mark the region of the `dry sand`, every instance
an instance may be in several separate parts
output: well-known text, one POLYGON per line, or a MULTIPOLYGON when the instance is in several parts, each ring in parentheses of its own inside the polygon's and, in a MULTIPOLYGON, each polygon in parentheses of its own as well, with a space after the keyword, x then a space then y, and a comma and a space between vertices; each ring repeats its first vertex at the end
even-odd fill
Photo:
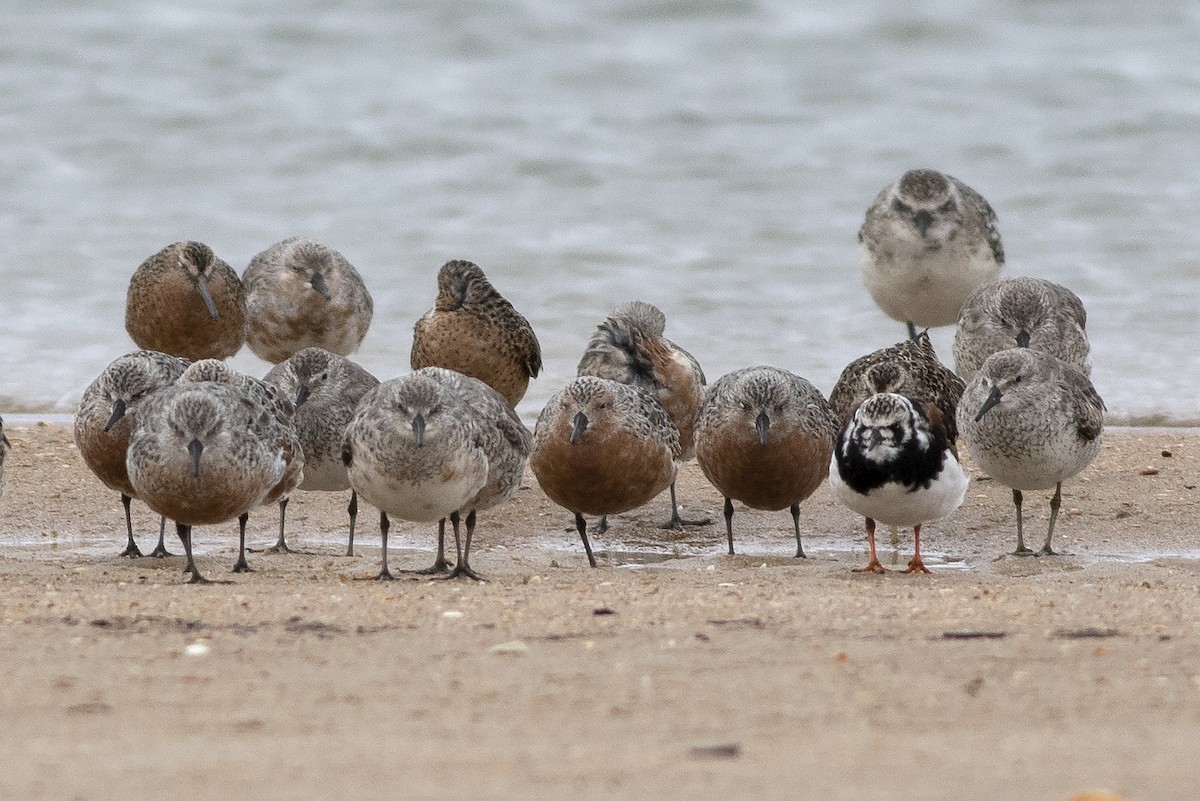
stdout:
MULTIPOLYGON (((794 560, 788 513, 736 512, 737 557, 725 555, 720 499, 693 463, 682 472, 679 493, 687 516, 711 515, 716 523, 675 538, 654 528, 669 510, 665 495, 593 538, 602 567, 589 570, 568 516, 531 485, 515 502, 481 517, 473 565, 489 582, 375 581, 379 541, 374 509, 360 516, 359 557, 343 557, 346 494, 300 493, 290 506, 290 538, 316 555, 250 555, 255 573, 232 576, 236 525, 196 529, 200 568, 228 585, 183 585, 182 559, 117 559, 124 537, 120 504, 81 464, 66 425, 9 425, 8 493, 0 502, 0 754, 0 799, 265 798, 728 798, 1061 800, 1098 786, 1135 801, 1200 798, 1200 431, 1176 429, 1110 431, 1101 458, 1067 487, 1056 543, 1070 556, 1016 558, 1010 491, 990 480, 973 482, 965 507, 924 532, 930 576, 852 573, 866 558, 860 522, 822 489, 801 508, 808 560, 794 560)), ((432 561, 433 528, 400 523, 391 565, 420 568, 432 561)), ((1044 535, 1048 493, 1026 493, 1031 543, 1044 535)), ((266 508, 251 521, 255 544, 273 542, 276 512, 266 508)), ((151 548, 158 520, 135 503, 139 542, 151 548)), ((911 533, 902 531, 898 552, 885 546, 884 559, 902 565, 911 553, 911 533)))

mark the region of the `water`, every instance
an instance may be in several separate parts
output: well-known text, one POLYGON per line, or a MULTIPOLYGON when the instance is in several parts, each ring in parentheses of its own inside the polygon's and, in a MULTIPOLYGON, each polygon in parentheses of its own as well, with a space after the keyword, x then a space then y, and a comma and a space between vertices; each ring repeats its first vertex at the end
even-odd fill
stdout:
MULTIPOLYGON (((1097 386, 1115 420, 1198 419, 1200 290, 1200 8, 1186 0, 1150 4, 993 1, 900 4, 855 0, 829 7, 781 0, 702 2, 643 0, 598 4, 543 0, 265 3, 195 0, 188 3, 6 0, 0 40, 0 411, 70 412, 87 382, 112 359, 134 347, 123 329, 124 292, 136 264, 170 241, 200 238, 240 271, 256 252, 289 235, 311 234, 344 252, 362 271, 376 299, 376 319, 357 359, 384 379, 406 372, 412 323, 433 302, 435 270, 448 258, 475 259, 538 331, 547 365, 520 408, 528 420, 571 375, 592 327, 617 303, 637 296, 664 308, 670 336, 696 354, 711 378, 749 363, 769 363, 797 371, 828 392, 845 362, 903 337, 903 327, 878 312, 858 280, 856 232, 876 192, 911 166, 938 166, 979 189, 998 211, 1011 273, 1042 276, 1071 286, 1087 303, 1097 386)), ((261 375, 268 366, 245 351, 233 366, 261 375)), ((952 332, 943 328, 933 338, 947 361, 952 332)))

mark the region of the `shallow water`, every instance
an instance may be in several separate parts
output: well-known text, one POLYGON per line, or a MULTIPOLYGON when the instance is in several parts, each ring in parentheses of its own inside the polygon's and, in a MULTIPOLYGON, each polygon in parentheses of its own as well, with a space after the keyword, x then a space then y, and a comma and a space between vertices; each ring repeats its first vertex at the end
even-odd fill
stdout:
MULTIPOLYGON (((941 167, 983 192, 998 212, 1011 274, 1032 274, 1068 284, 1088 305, 1097 387, 1115 419, 1197 420, 1200 354, 1191 342, 1200 327, 1200 160, 1195 158, 1200 99, 1200 6, 1180 0, 1155 4, 1006 2, 896 4, 856 0, 820 10, 780 0, 713 4, 657 0, 593 5, 535 1, 294 3, 281 7, 242 1, 45 3, 9 0, 0 36, 0 410, 71 411, 86 383, 112 359, 134 347, 123 330, 123 295, 136 264, 170 241, 200 238, 240 271, 256 252, 289 235, 308 233, 341 250, 359 267, 376 299, 376 319, 357 359, 384 379, 406 372, 413 321, 433 302, 435 270, 448 258, 474 259, 536 327, 547 365, 520 408, 528 420, 571 375, 592 327, 617 303, 637 296, 660 305, 668 316, 668 335, 698 356, 711 379, 753 362, 796 370, 827 393, 845 362, 903 337, 903 328, 877 311, 858 280, 856 232, 876 191, 912 166, 941 167)), ((246 351, 233 364, 260 376, 268 367, 246 351)), ((944 328, 933 339, 948 361, 951 333, 944 328)))

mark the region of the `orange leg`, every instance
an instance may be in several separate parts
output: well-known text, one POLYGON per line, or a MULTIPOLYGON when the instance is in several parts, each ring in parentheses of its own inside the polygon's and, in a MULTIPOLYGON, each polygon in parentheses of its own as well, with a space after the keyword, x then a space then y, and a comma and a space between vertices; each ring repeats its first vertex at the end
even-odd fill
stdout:
POLYGON ((909 562, 905 573, 925 573, 927 574, 931 572, 923 563, 920 553, 920 525, 914 526, 914 555, 909 562))
POLYGON ((866 567, 862 568, 854 569, 854 572, 865 572, 882 573, 886 572, 877 557, 875 539, 875 520, 869 517, 865 519, 870 551, 870 562, 866 567))

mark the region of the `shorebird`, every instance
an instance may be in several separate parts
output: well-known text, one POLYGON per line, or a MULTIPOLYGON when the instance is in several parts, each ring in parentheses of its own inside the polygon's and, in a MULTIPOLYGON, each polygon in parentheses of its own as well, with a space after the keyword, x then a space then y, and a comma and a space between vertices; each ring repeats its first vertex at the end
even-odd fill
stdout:
MULTIPOLYGON (((497 506, 513 498, 519 489, 532 444, 532 435, 502 395, 480 380, 444 368, 424 368, 415 372, 433 379, 462 401, 478 419, 478 444, 482 447, 487 460, 487 478, 483 487, 463 507, 448 515, 454 531, 457 559, 447 577, 467 576, 477 580, 483 580, 469 565, 469 555, 475 527, 477 512, 497 506), (465 548, 460 539, 459 530, 460 518, 465 522, 465 548)), ((437 557, 432 568, 416 571, 420 573, 437 573, 446 571, 444 555, 444 519, 439 524, 437 557)))
POLYGON ((342 254, 312 238, 292 236, 255 255, 241 277, 246 291, 248 327, 245 341, 253 352, 267 362, 278 364, 304 348, 316 346, 343 357, 357 350, 366 334, 373 315, 372 298, 357 270, 342 254))
POLYGON ((965 445, 980 468, 1011 489, 1017 518, 1017 556, 1034 555, 1024 544, 1022 514, 1022 491, 1056 488, 1050 503, 1049 529, 1040 554, 1053 556, 1052 537, 1061 501, 1061 483, 1079 473, 1100 453, 1105 405, 1086 375, 1080 369, 1055 357, 1029 348, 1012 348, 990 355, 969 383, 958 410, 958 421, 965 445))
POLYGON ((858 235, 862 248, 861 270, 863 282, 879 308, 892 318, 907 324, 910 337, 915 338, 917 328, 954 324, 964 300, 974 288, 998 276, 1004 264, 1004 253, 994 211, 980 194, 952 176, 928 168, 907 171, 899 180, 882 190, 868 210, 858 235))
MULTIPOLYGON (((134 539, 131 515, 131 501, 136 495, 125 465, 130 435, 139 405, 153 393, 173 384, 188 366, 187 360, 160 352, 142 350, 123 355, 110 363, 84 391, 74 419, 74 441, 84 462, 104 485, 120 493, 127 529, 127 546, 118 556, 134 558, 143 556, 134 539)), ((171 556, 164 543, 166 519, 162 518, 157 546, 149 555, 155 557, 171 556)))
POLYGON ((387 550, 390 516, 417 522, 437 522, 466 507, 484 488, 488 480, 488 455, 480 440, 481 434, 478 416, 459 397, 438 380, 418 372, 382 383, 364 396, 346 430, 341 453, 351 485, 362 498, 379 509, 383 554, 378 580, 393 579, 388 567, 387 550))
POLYGON ((1052 355, 1077 367, 1086 375, 1091 375, 1090 347, 1086 333, 1086 312, 1080 298, 1066 287, 1046 280, 1022 276, 1005 278, 982 285, 969 295, 960 312, 953 347, 957 373, 968 382, 992 353, 1016 347, 1029 347, 1052 355))
POLYGON ((576 526, 591 566, 596 567, 583 514, 606 515, 627 511, 645 504, 673 483, 681 454, 678 430, 655 397, 638 387, 594 376, 579 376, 553 395, 541 412, 535 428, 530 465, 543 491, 551 500, 574 513, 576 526))
POLYGON ((438 272, 435 306, 415 322, 410 361, 413 371, 425 367, 443 367, 478 379, 496 389, 513 408, 525 394, 530 378, 536 378, 543 366, 540 345, 530 324, 491 284, 480 267, 469 261, 453 260, 445 263, 438 272))
MULTIPOLYGON (((264 496, 263 504, 279 503, 280 513, 279 537, 276 545, 265 550, 272 553, 290 552, 284 538, 285 509, 291 493, 303 480, 305 462, 304 453, 294 426, 294 405, 282 390, 257 378, 235 371, 222 361, 209 359, 193 362, 178 379, 179 384, 198 383, 222 384, 236 387, 271 416, 275 424, 271 431, 282 450, 285 468, 279 482, 264 496)), ((245 530, 248 519, 248 511, 239 517, 239 556, 233 572, 245 572, 251 570, 245 559, 245 530)))
POLYGON ((0 496, 2 496, 4 491, 5 486, 3 466, 6 454, 11 450, 11 444, 5 435, 3 429, 3 419, 0 417, 0 496))
MULTIPOLYGON (((304 478, 297 488, 308 491, 352 491, 347 510, 350 522, 346 556, 353 556, 355 525, 358 507, 357 494, 351 487, 342 456, 342 443, 346 428, 363 396, 381 382, 353 361, 321 348, 311 347, 297 352, 271 370, 263 380, 279 389, 294 405, 294 425, 304 456, 304 478)), ((280 534, 276 549, 288 551, 284 537, 284 519, 286 500, 280 500, 280 534)))
MULTIPOLYGON (((649 393, 659 401, 679 433, 680 461, 685 462, 695 456, 694 435, 697 415, 705 396, 705 376, 697 360, 689 353, 664 336, 666 317, 656 306, 640 301, 632 301, 621 305, 597 327, 578 366, 577 374, 595 376, 638 387, 649 393)), ((671 519, 662 527, 682 531, 684 525, 709 525, 710 519, 683 520, 678 511, 675 483, 673 479, 669 487, 671 496, 671 519)), ((607 528, 606 515, 598 526, 601 532, 607 528)))
POLYGON ((176 521, 177 533, 183 543, 192 583, 207 583, 195 564, 192 547, 192 526, 220 523, 237 518, 243 521, 249 510, 263 504, 283 480, 288 468, 287 444, 275 413, 238 385, 205 382, 171 385, 143 400, 132 429, 126 464, 136 495, 157 512, 176 521))
POLYGON ((861 572, 885 572, 877 557, 874 534, 876 521, 914 528, 914 554, 905 572, 928 572, 920 553, 920 531, 924 523, 945 517, 962 504, 969 482, 958 461, 955 446, 948 440, 937 406, 892 393, 880 393, 870 397, 861 404, 839 436, 830 466, 829 482, 835 496, 850 509, 865 517, 870 550, 870 562, 861 572))
POLYGON ((724 508, 729 554, 734 554, 732 519, 734 498, 751 508, 772 511, 789 509, 793 520, 798 557, 804 557, 799 524, 799 506, 827 477, 838 424, 822 394, 808 380, 784 370, 764 365, 730 372, 712 385, 699 413, 695 436, 697 461, 710 482, 725 496, 724 508))
POLYGON ((235 355, 245 340, 246 318, 246 301, 243 286, 235 271, 202 242, 184 241, 169 245, 144 261, 132 275, 126 299, 125 326, 132 339, 140 348, 159 351, 191 360, 210 358, 222 359, 235 355))

